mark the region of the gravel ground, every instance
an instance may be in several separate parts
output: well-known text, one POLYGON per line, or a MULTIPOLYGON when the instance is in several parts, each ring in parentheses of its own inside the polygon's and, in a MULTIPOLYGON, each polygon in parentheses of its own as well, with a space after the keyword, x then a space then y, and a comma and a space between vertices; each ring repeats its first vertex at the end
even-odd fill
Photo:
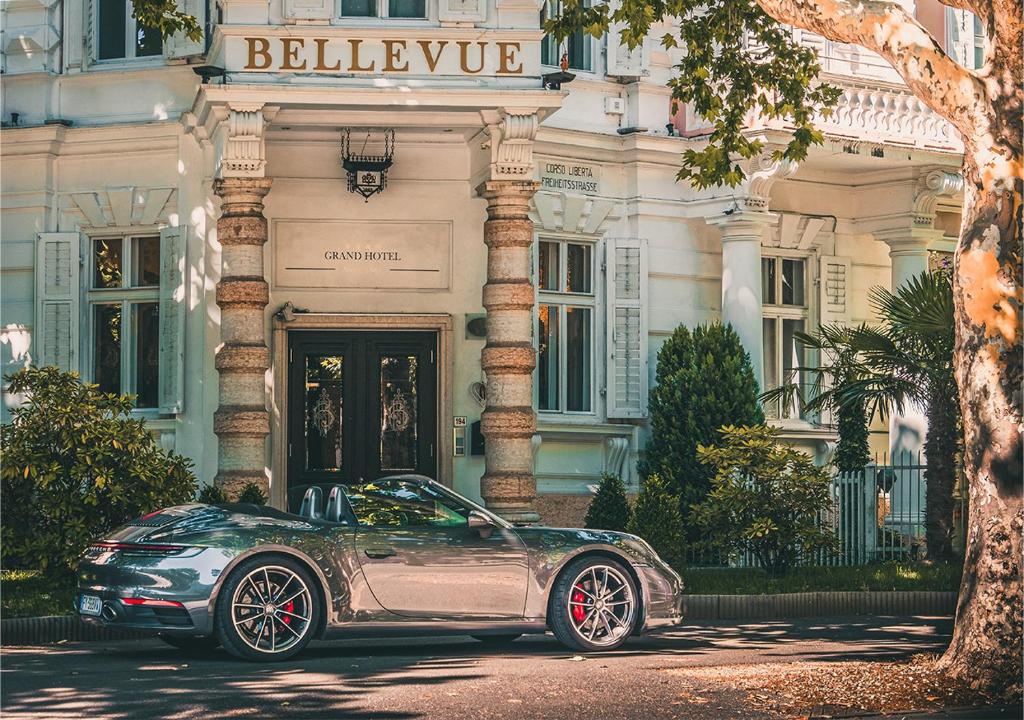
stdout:
POLYGON ((738 625, 694 624, 632 640, 616 652, 585 657, 568 653, 549 636, 525 637, 503 648, 488 648, 468 638, 397 640, 361 640, 315 643, 296 660, 270 665, 240 663, 219 650, 207 654, 185 653, 153 640, 3 648, 0 702, 4 717, 61 718, 424 718, 605 718, 755 719, 784 717, 748 687, 722 682, 697 669, 757 665, 778 666, 780 673, 792 663, 834 663, 838 661, 900 661, 920 653, 939 653, 948 641, 952 622, 947 618, 862 618, 838 620, 820 619, 738 625))

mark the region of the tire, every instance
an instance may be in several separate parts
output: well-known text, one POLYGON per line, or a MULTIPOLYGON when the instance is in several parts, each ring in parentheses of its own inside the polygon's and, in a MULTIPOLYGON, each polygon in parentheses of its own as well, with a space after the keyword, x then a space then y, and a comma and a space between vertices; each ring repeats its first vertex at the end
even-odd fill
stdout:
POLYGON ((612 650, 622 645, 632 634, 637 624, 640 607, 638 589, 629 572, 622 563, 607 557, 581 557, 565 567, 555 582, 549 607, 549 625, 558 640, 570 649, 585 652, 594 652, 612 650))
POLYGON ((294 657, 306 647, 319 627, 323 611, 320 586, 299 561, 283 556, 257 556, 240 564, 229 576, 220 591, 215 611, 214 625, 215 637, 230 654, 247 661, 281 661, 294 657))
POLYGON ((216 649, 220 644, 215 636, 174 635, 164 634, 159 634, 158 637, 164 642, 171 646, 181 650, 190 651, 208 651, 216 649))
POLYGON ((473 638, 485 645, 490 646, 498 646, 510 644, 521 636, 521 634, 503 634, 501 635, 474 635, 473 638))

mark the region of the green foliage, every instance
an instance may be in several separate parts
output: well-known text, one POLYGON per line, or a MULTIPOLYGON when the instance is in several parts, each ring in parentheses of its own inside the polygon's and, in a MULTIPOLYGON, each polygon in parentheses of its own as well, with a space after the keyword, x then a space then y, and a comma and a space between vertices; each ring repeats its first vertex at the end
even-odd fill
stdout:
POLYGON ((0 575, 0 613, 4 618, 31 617, 72 614, 77 590, 77 577, 72 573, 68 572, 44 574, 38 571, 18 570, 4 570, 0 575))
POLYGON ((873 565, 859 566, 814 566, 793 568, 786 576, 776 577, 759 568, 688 568, 683 571, 686 592, 695 595, 722 594, 768 594, 806 592, 899 591, 934 591, 955 592, 959 589, 963 570, 960 564, 887 562, 873 565))
POLYGON ((682 518, 677 496, 672 493, 667 483, 657 474, 652 474, 644 480, 627 527, 629 533, 640 536, 650 544, 664 561, 676 567, 682 566, 684 544, 682 518))
POLYGON ((713 446, 700 446, 699 459, 715 470, 712 490, 705 500, 693 507, 693 518, 706 535, 708 545, 732 552, 748 552, 772 575, 783 575, 803 557, 818 550, 834 551, 837 547, 836 537, 830 529, 819 527, 818 516, 830 503, 830 477, 824 469, 815 465, 811 457, 779 442, 777 429, 766 425, 749 427, 722 427, 720 444, 713 446))
POLYGON ((197 496, 197 502, 211 505, 222 504, 230 502, 227 496, 221 488, 215 485, 210 484, 202 487, 197 496))
MULTIPOLYGON (((949 559, 952 554, 952 520, 956 459, 961 444, 959 391, 953 371, 953 354, 955 346, 953 292, 948 270, 917 274, 893 292, 877 286, 870 293, 872 308, 881 321, 875 326, 861 325, 850 329, 823 325, 815 335, 797 335, 803 346, 820 352, 825 359, 820 366, 810 363, 798 369, 814 379, 805 397, 797 386, 784 386, 764 396, 797 396, 808 410, 828 407, 838 411, 840 423, 844 417, 885 416, 914 405, 924 408, 929 429, 925 442, 926 510, 928 556, 932 559, 949 559)), ((840 469, 858 469, 856 449, 835 460, 840 469)), ((855 435, 848 445, 861 440, 855 435)), ((839 427, 842 443, 844 426, 839 427)))
MULTIPOLYGON (((730 326, 716 323, 691 330, 682 325, 665 341, 658 354, 656 385, 650 392, 649 407, 652 437, 640 466, 641 476, 660 475, 680 498, 685 522, 692 504, 702 501, 709 489, 712 471, 697 460, 697 447, 701 444, 711 444, 719 440, 718 429, 724 425, 756 425, 765 419, 757 398, 758 387, 748 357, 737 335, 730 326)), ((688 534, 692 535, 690 524, 686 523, 688 534)))
POLYGON ((698 188, 721 184, 737 186, 746 175, 737 158, 749 159, 763 152, 763 142, 744 133, 751 112, 768 119, 781 119, 794 128, 786 148, 773 154, 775 160, 802 161, 811 146, 823 143, 824 137, 811 121, 816 113, 828 116, 840 95, 839 89, 816 80, 820 67, 814 50, 795 44, 791 33, 763 11, 753 0, 719 0, 709 3, 699 0, 596 0, 589 8, 580 0, 562 0, 562 16, 549 19, 543 27, 561 40, 578 30, 600 38, 612 22, 624 24, 619 39, 632 49, 640 45, 653 25, 669 18, 675 19, 675 28, 660 38, 664 49, 681 48, 684 54, 670 83, 673 104, 688 103, 714 127, 704 149, 686 149, 678 179, 687 179, 698 188))
POLYGON ((13 421, 0 436, 3 460, 0 470, 0 503, 5 510, 1 533, 3 566, 57 571, 72 568, 88 543, 139 515, 192 500, 196 488, 190 461, 160 448, 142 420, 131 417, 132 397, 103 393, 94 385, 80 383, 77 373, 65 373, 53 367, 23 369, 6 377, 10 393, 26 396, 26 403, 12 411, 13 421))
POLYGON ((596 494, 589 506, 585 518, 585 528, 618 531, 624 531, 629 521, 630 513, 630 508, 624 483, 617 475, 604 474, 596 494))
POLYGON ((192 42, 199 42, 203 36, 203 32, 195 17, 178 9, 177 0, 132 0, 133 8, 133 17, 142 25, 146 27, 159 30, 165 39, 179 32, 183 32, 192 42))
POLYGON ((265 505, 267 501, 267 497, 259 486, 254 482, 250 482, 244 485, 237 498, 237 502, 242 503, 249 503, 259 505, 265 505))

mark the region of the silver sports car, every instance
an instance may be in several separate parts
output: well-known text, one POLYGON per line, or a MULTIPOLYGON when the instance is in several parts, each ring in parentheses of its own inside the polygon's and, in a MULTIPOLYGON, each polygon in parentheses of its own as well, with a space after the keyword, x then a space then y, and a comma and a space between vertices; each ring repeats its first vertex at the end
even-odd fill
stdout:
POLYGON ((221 645, 232 654, 248 660, 277 660, 295 656, 314 638, 422 634, 467 634, 487 643, 509 642, 523 634, 552 631, 561 642, 578 652, 614 649, 632 635, 681 620, 682 580, 642 538, 618 532, 516 526, 422 475, 398 475, 360 484, 308 487, 297 514, 246 504, 177 506, 144 516, 87 549, 79 569, 78 613, 86 621, 119 628, 153 631, 177 648, 221 645))

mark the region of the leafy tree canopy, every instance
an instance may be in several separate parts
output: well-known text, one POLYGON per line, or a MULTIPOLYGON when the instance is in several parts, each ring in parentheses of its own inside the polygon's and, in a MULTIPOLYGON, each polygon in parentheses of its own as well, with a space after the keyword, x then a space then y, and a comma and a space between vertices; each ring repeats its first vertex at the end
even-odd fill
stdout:
POLYGON ((840 97, 838 88, 814 80, 821 69, 814 50, 796 44, 789 31, 764 12, 753 0, 720 0, 710 3, 699 0, 624 0, 615 6, 608 2, 599 2, 587 7, 579 0, 564 0, 562 14, 545 22, 545 29, 561 41, 579 29, 599 39, 614 24, 622 23, 621 41, 635 49, 663 18, 675 18, 674 29, 659 38, 664 49, 682 49, 682 57, 670 85, 674 103, 690 103, 699 114, 714 126, 704 149, 686 149, 678 179, 686 179, 699 188, 723 184, 736 187, 746 177, 737 159, 749 159, 764 151, 761 141, 744 134, 751 112, 769 119, 788 119, 795 129, 786 147, 773 153, 775 159, 802 161, 811 146, 825 141, 822 133, 813 126, 815 114, 827 115, 840 97))
POLYGON ((133 8, 133 17, 143 26, 159 30, 163 38, 167 38, 179 32, 185 34, 190 40, 197 42, 202 39, 203 31, 195 17, 179 9, 176 0, 132 0, 133 8))

